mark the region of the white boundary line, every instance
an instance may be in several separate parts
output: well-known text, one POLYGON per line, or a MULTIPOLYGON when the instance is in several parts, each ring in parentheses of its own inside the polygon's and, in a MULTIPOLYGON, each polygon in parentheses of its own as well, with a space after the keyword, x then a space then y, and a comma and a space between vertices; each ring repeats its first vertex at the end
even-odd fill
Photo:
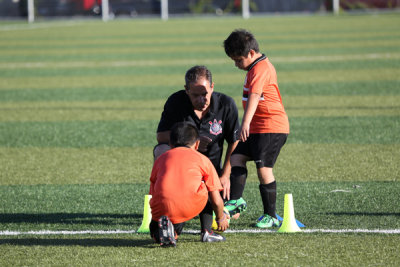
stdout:
MULTIPOLYGON (((25 232, 19 231, 0 231, 0 236, 10 236, 33 235, 83 235, 87 234, 100 235, 125 234, 135 234, 137 230, 93 230, 71 231, 59 231, 41 230, 39 231, 29 231, 25 232)), ((400 234, 400 229, 305 229, 300 232, 301 233, 359 233, 382 234, 400 234)), ((276 233, 276 230, 247 229, 241 230, 228 230, 224 233, 247 233, 251 234, 264 233, 276 233)), ((200 232, 197 230, 187 230, 182 233, 186 233, 195 234, 200 232)))

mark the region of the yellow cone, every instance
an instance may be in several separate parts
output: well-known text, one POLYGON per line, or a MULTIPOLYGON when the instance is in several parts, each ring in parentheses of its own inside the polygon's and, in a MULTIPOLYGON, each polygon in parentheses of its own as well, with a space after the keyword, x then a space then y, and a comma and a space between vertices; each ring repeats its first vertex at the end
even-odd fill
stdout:
POLYGON ((284 205, 284 214, 283 221, 281 226, 277 232, 286 233, 296 232, 300 232, 301 231, 298 225, 297 225, 294 213, 293 201, 292 194, 285 194, 284 205))
POLYGON ((139 233, 150 233, 149 225, 151 221, 152 218, 150 205, 149 202, 152 196, 150 195, 145 195, 144 202, 144 207, 142 223, 141 225, 137 231, 139 233))

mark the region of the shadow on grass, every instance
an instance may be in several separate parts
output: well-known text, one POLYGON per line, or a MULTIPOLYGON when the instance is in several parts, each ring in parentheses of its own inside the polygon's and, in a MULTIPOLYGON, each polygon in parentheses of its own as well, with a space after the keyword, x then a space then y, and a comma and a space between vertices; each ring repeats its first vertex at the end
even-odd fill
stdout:
POLYGON ((106 225, 131 225, 139 222, 142 218, 142 214, 106 214, 76 213, 51 213, 41 214, 15 213, 10 213, 8 214, 0 214, 0 224, 5 223, 33 223, 38 224, 42 223, 51 224, 83 224, 106 225))
POLYGON ((28 246, 71 246, 94 247, 147 247, 151 248, 156 247, 154 241, 150 237, 150 235, 146 235, 148 238, 141 240, 121 239, 109 238, 95 238, 73 239, 45 238, 14 238, 0 239, 0 245, 28 246))

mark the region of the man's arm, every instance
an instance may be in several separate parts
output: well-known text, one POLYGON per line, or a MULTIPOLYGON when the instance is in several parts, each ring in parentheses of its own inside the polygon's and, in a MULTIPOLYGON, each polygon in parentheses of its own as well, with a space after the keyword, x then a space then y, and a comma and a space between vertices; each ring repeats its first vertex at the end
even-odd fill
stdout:
POLYGON ((220 179, 220 181, 223 187, 223 199, 225 199, 229 200, 230 198, 230 179, 231 167, 230 160, 232 153, 236 147, 239 141, 236 141, 236 142, 228 144, 228 146, 226 152, 225 158, 220 179))
POLYGON ((222 168, 221 172, 220 181, 223 187, 223 198, 229 200, 230 198, 230 182, 231 164, 230 162, 231 156, 237 145, 239 141, 237 134, 239 129, 239 120, 237 107, 234 100, 230 97, 226 97, 226 103, 227 111, 225 119, 225 129, 224 138, 228 145, 226 150, 225 159, 222 168))
POLYGON ((170 131, 165 131, 161 132, 158 132, 157 135, 157 139, 158 145, 156 145, 153 151, 154 161, 162 154, 170 149, 169 142, 170 131))
POLYGON ((169 150, 169 142, 170 130, 172 126, 177 120, 179 117, 179 111, 176 109, 177 105, 175 104, 179 102, 179 92, 173 94, 169 97, 164 105, 164 107, 157 129, 157 133, 156 138, 158 143, 155 147, 153 151, 155 161, 160 155, 169 150))
POLYGON ((164 131, 162 132, 157 132, 157 142, 160 144, 169 144, 170 135, 170 131, 164 131))

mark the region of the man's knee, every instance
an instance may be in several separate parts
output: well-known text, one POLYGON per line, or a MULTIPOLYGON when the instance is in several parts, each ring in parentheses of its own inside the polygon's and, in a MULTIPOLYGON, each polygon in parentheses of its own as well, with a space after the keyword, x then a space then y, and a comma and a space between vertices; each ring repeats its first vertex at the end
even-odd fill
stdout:
POLYGON ((155 161, 160 155, 161 155, 165 152, 169 150, 170 150, 170 146, 169 145, 164 143, 159 143, 161 144, 158 144, 154 147, 153 151, 153 155, 155 161))

